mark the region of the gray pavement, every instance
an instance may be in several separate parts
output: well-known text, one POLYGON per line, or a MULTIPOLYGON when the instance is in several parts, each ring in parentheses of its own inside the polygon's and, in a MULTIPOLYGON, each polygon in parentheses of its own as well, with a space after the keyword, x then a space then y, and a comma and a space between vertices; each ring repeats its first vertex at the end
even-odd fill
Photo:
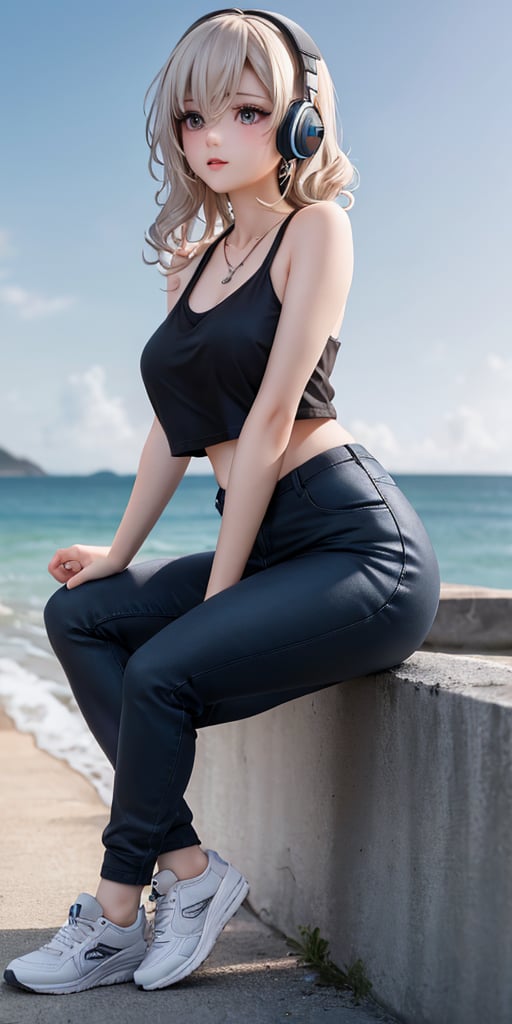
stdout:
MULTIPOLYGON (((165 990, 144 992, 129 984, 110 986, 68 995, 40 995, 14 989, 2 983, 0 991, 0 1024, 106 1024, 177 1024, 182 1021, 188 1024, 253 1024, 395 1024, 395 1020, 370 999, 356 1006, 350 993, 316 985, 312 970, 298 965, 283 936, 263 925, 245 904, 222 933, 211 955, 202 967, 182 982, 165 990)), ((0 931, 0 959, 3 966, 16 956, 41 946, 56 929, 14 930, 0 931)), ((24 901, 28 895, 24 886, 24 901)))
MULTIPOLYGON (((247 901, 223 932, 205 964, 180 984, 155 992, 142 992, 132 983, 94 989, 69 995, 41 995, 18 990, 1 983, 4 967, 17 956, 37 948, 47 941, 64 921, 70 904, 80 890, 95 893, 102 851, 99 838, 107 820, 107 810, 88 781, 63 763, 37 748, 31 737, 17 732, 8 718, 0 713, 0 860, 2 879, 0 890, 0 1024, 146 1024, 206 1024, 356 1024, 393 1024, 393 1019, 368 1002, 356 1007, 349 993, 316 986, 309 970, 298 966, 283 937, 254 916, 247 901)), ((148 886, 142 895, 145 903, 150 890, 148 886)))

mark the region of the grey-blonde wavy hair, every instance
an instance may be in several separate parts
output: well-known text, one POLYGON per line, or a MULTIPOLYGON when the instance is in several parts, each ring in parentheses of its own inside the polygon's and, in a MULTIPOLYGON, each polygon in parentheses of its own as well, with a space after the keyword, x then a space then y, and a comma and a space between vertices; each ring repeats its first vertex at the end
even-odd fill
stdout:
MULTIPOLYGON (((201 210, 205 226, 195 250, 200 251, 218 234, 219 220, 223 231, 233 220, 228 195, 213 192, 190 171, 182 148, 179 121, 185 113, 185 97, 193 95, 205 120, 214 120, 227 111, 247 62, 270 94, 273 109, 268 121, 270 129, 277 130, 292 100, 303 97, 303 70, 283 33, 269 21, 239 11, 212 16, 181 39, 149 87, 145 97, 144 108, 153 90, 154 94, 147 114, 146 137, 150 150, 149 167, 152 177, 162 183, 154 196, 160 211, 145 235, 146 241, 159 255, 155 260, 144 259, 148 263, 160 263, 162 271, 171 272, 168 258, 184 245, 201 210)), ((317 104, 326 128, 322 144, 312 157, 294 162, 283 195, 292 206, 300 208, 322 200, 332 200, 341 195, 349 196, 348 210, 355 199, 346 186, 359 181, 358 173, 338 144, 335 93, 331 78, 323 60, 319 60, 317 104)))

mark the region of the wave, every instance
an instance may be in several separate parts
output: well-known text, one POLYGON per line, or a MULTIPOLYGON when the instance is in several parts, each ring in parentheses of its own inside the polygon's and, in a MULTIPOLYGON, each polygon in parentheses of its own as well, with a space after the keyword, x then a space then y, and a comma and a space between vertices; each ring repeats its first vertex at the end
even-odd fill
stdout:
POLYGON ((106 806, 110 806, 113 786, 113 770, 98 744, 88 729, 74 700, 69 691, 63 691, 62 683, 40 677, 9 658, 0 657, 0 702, 18 730, 32 735, 38 747, 55 757, 64 761, 90 781, 106 806))
POLYGON ((20 649, 24 657, 32 655, 38 658, 48 659, 52 659, 52 655, 49 651, 44 649, 39 645, 30 642, 26 636, 16 634, 11 636, 2 636, 2 643, 7 648, 10 646, 20 649))

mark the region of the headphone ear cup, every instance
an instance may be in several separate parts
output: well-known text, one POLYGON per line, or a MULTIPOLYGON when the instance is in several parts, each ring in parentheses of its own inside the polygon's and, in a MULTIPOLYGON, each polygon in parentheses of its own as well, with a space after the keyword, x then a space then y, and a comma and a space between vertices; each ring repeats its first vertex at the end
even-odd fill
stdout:
POLYGON ((306 159, 314 155, 321 145, 325 129, 319 111, 307 100, 297 100, 291 103, 286 114, 277 131, 276 144, 278 151, 286 160, 299 159, 306 159))

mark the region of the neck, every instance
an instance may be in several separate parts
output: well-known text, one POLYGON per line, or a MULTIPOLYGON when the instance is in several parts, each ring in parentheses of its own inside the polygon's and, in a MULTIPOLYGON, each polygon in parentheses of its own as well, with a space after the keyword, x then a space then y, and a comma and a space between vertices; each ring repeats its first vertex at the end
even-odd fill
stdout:
POLYGON ((229 237, 229 242, 233 247, 242 249, 257 237, 262 235, 282 220, 284 216, 291 212, 293 208, 287 201, 282 199, 276 186, 277 194, 266 195, 265 191, 271 190, 256 187, 248 195, 248 190, 230 193, 229 198, 234 216, 235 226, 229 237), (266 203, 277 203, 269 208, 257 200, 262 200, 266 203))

